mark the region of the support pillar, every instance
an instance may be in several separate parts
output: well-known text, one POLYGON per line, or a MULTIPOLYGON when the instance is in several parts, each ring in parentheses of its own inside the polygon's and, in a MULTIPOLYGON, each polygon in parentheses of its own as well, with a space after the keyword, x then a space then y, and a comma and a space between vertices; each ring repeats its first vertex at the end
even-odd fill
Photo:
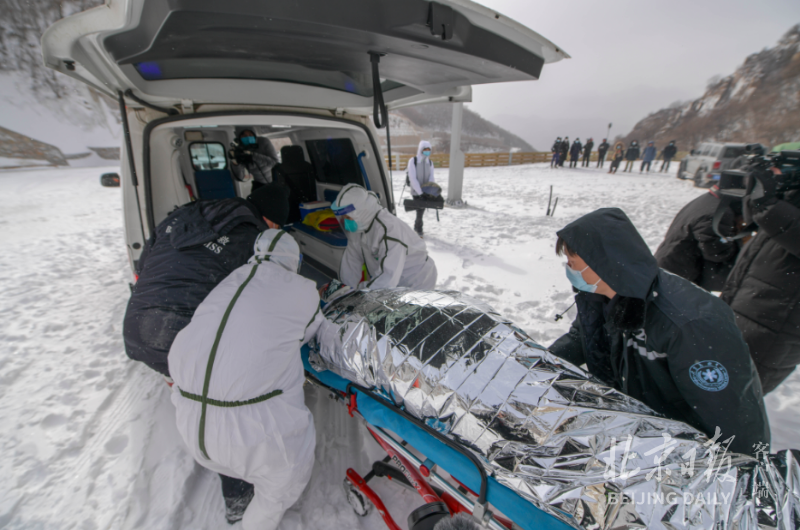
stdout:
POLYGON ((453 115, 451 128, 450 153, 448 189, 447 203, 451 206, 463 206, 465 203, 462 198, 464 163, 464 154, 461 150, 461 139, 463 112, 463 102, 458 102, 453 104, 453 115))

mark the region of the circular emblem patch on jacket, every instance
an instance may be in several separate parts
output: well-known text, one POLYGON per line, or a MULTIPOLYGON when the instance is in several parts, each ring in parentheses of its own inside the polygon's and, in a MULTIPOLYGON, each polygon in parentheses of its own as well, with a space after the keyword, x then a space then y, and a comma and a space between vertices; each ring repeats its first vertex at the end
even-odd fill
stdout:
POLYGON ((729 380, 729 376, 727 370, 721 363, 711 360, 707 360, 698 362, 691 366, 689 371, 691 380, 699 387, 705 390, 714 392, 722 390, 727 387, 729 380))

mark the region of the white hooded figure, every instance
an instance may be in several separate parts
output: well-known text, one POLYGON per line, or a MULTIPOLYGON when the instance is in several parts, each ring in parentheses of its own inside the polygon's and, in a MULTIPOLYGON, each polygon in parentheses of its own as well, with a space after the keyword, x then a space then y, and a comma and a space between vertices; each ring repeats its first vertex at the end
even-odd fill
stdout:
POLYGON ((349 184, 341 189, 332 207, 345 231, 348 241, 341 263, 339 277, 343 283, 356 289, 376 289, 402 287, 425 290, 433 289, 436 283, 437 271, 434 262, 428 255, 425 242, 415 234, 409 226, 381 206, 376 195, 355 184, 349 184), (369 278, 362 282, 362 268, 365 264, 369 278))
POLYGON ((300 349, 316 332, 323 318, 319 308, 319 298, 314 282, 297 275, 301 258, 296 241, 283 230, 269 229, 260 234, 255 243, 255 254, 247 264, 235 270, 216 287, 198 307, 189 325, 178 334, 170 350, 168 359, 170 372, 174 380, 172 400, 176 407, 177 427, 191 454, 201 465, 218 473, 253 483, 255 492, 242 520, 244 530, 272 530, 277 528, 285 511, 297 501, 310 478, 314 462, 315 432, 312 415, 304 403, 303 383, 304 377, 300 349))
MULTIPOLYGON (((418 146, 417 155, 409 160, 407 168, 407 174, 412 196, 419 197, 426 192, 422 189, 428 184, 435 183, 434 174, 434 164, 430 159, 431 149, 431 145, 428 141, 422 140, 418 146)), ((416 209, 416 217, 414 227, 415 232, 421 236, 423 235, 423 217, 425 209, 416 209)))
POLYGON ((417 155, 409 160, 407 170, 412 196, 418 196, 423 194, 422 186, 426 184, 435 182, 434 175, 434 167, 433 163, 430 159, 431 145, 428 141, 423 140, 419 142, 417 155), (427 151, 428 155, 423 154, 427 151))

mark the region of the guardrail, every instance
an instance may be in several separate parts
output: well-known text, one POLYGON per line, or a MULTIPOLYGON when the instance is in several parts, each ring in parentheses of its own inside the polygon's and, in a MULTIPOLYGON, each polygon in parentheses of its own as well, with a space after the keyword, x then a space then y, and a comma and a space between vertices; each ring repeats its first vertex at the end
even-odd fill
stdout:
MULTIPOLYGON (((540 163, 549 163, 552 157, 552 152, 525 152, 501 153, 465 153, 465 167, 491 167, 540 163)), ((435 153, 430 156, 435 168, 449 168, 450 157, 448 153, 435 153)), ((393 170, 405 170, 410 156, 406 154, 393 154, 393 170)), ((672 162, 679 161, 689 153, 687 152, 678 152, 672 162)), ((598 155, 596 149, 591 153, 590 162, 596 162, 598 155)), ((612 153, 607 153, 606 162, 610 161, 612 153)), ((388 168, 388 157, 384 156, 384 161, 388 168)))

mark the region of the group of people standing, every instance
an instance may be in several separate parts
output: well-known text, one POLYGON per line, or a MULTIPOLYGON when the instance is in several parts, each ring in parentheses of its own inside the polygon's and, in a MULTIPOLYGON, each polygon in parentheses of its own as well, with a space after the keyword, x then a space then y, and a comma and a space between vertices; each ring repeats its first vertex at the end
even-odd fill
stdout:
MULTIPOLYGON (((657 150, 653 141, 648 142, 647 146, 642 150, 637 140, 632 140, 626 150, 623 142, 618 142, 614 147, 609 173, 615 173, 624 159, 626 163, 623 172, 632 172, 635 162, 641 157, 640 173, 650 172, 652 163, 657 157, 657 150)), ((569 168, 577 167, 578 161, 582 158, 581 167, 589 167, 591 154, 595 143, 591 137, 583 145, 578 137, 571 145, 568 137, 558 137, 551 148, 552 155, 550 167, 563 167, 565 161, 569 158, 569 168)), ((677 154, 677 148, 673 139, 662 151, 662 157, 663 161, 659 172, 668 171, 671 160, 677 154)), ((605 137, 597 150, 598 154, 596 168, 604 167, 605 158, 610 146, 605 137)))
MULTIPOLYGON (((594 144, 593 138, 589 138, 583 145, 578 137, 571 145, 568 137, 558 137, 554 143, 551 149, 553 156, 551 160, 551 167, 562 167, 569 156, 570 162, 568 167, 576 167, 582 156, 581 167, 589 167, 590 159, 594 144)), ((602 167, 609 145, 605 137, 602 142, 598 147, 598 163, 597 167, 602 167)))

